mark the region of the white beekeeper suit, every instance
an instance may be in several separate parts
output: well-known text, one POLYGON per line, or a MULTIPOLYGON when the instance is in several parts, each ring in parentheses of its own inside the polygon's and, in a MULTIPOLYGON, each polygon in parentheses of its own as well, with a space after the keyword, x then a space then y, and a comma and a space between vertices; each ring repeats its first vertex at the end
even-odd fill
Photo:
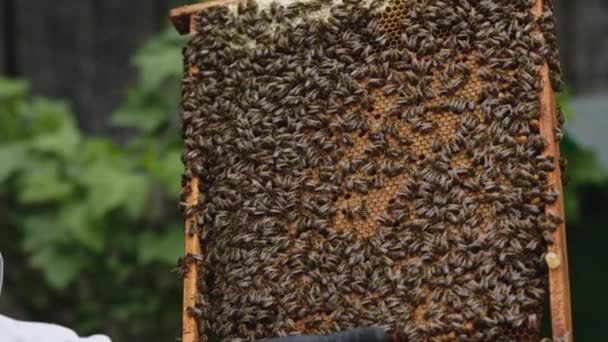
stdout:
MULTIPOLYGON (((96 335, 89 337, 80 337, 72 330, 55 324, 35 322, 28 322, 15 320, 0 314, 0 342, 111 342, 108 336, 102 335, 96 335)), ((0 294, 1 294, 3 275, 3 261, 1 253, 0 255, 0 294)))

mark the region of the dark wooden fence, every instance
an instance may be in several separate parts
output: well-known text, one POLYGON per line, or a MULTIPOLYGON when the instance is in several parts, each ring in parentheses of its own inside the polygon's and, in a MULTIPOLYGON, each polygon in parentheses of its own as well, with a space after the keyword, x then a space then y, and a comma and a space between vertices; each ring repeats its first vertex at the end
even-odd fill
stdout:
POLYGON ((562 64, 564 71, 566 83, 574 93, 579 94, 593 93, 608 90, 608 1, 604 0, 554 0, 556 4, 558 31, 558 38, 560 42, 560 49, 562 64))
POLYGON ((52 1, 37 0, 0 0, 0 73, 28 79, 36 93, 68 99, 76 113, 83 130, 92 133, 105 133, 107 116, 120 100, 126 85, 135 77, 129 61, 132 54, 146 39, 168 25, 168 9, 183 4, 186 0, 59 0, 52 1))
MULTIPOLYGON (((81 127, 89 133, 107 133, 107 116, 120 100, 125 87, 134 77, 129 58, 145 39, 168 25, 167 14, 169 8, 183 4, 188 0, 64 0, 49 1, 38 0, 0 0, 0 74, 29 79, 36 93, 68 99, 78 116, 81 127)), ((561 55, 567 84, 574 93, 588 93, 608 88, 608 0, 556 0, 561 55)))

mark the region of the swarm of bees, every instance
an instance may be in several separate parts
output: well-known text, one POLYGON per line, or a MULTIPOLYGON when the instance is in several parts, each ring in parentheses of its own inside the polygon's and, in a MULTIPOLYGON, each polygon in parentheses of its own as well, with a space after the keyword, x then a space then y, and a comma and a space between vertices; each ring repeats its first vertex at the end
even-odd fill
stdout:
POLYGON ((546 291, 545 249, 562 218, 545 214, 544 206, 560 196, 546 178, 557 162, 543 153, 547 143, 539 131, 541 77, 538 69, 547 60, 551 68, 553 86, 560 86, 551 3, 546 1, 544 15, 536 20, 531 11, 533 0, 341 0, 313 0, 287 4, 250 2, 232 7, 214 7, 196 14, 196 30, 184 51, 185 74, 183 82, 184 194, 189 194, 188 178, 198 176, 201 196, 196 206, 182 206, 188 215, 194 211, 198 224, 190 230, 199 236, 204 252, 198 263, 200 269, 199 296, 192 314, 200 317, 201 339, 250 340, 301 333, 322 334, 358 327, 381 326, 399 341, 538 341, 543 299, 546 291))

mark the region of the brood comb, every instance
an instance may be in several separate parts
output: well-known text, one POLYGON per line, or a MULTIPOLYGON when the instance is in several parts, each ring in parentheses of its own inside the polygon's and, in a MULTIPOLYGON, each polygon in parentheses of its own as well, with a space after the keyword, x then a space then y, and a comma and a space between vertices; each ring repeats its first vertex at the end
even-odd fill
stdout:
POLYGON ((183 341, 250 340, 293 334, 322 334, 363 326, 383 326, 396 341, 538 341, 543 302, 549 284, 554 337, 572 340, 558 147, 562 121, 556 114, 552 91, 561 85, 551 4, 528 0, 443 1, 388 0, 350 1, 315 0, 299 2, 219 2, 177 9, 171 14, 179 31, 192 33, 184 54, 185 71, 182 104, 185 175, 182 207, 186 217, 186 243, 183 341))

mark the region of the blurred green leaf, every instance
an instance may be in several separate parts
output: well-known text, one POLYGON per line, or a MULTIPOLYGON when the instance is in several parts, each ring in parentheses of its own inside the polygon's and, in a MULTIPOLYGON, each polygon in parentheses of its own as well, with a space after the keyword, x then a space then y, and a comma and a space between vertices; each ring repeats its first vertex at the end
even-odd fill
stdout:
POLYGON ((60 174, 60 164, 55 160, 49 160, 47 161, 29 161, 26 166, 19 183, 19 187, 20 191, 18 197, 21 203, 29 204, 60 200, 68 197, 74 189, 74 184, 63 178, 60 174))
POLYGON ((128 93, 126 101, 111 117, 111 122, 115 125, 122 127, 132 127, 140 129, 145 133, 151 133, 159 129, 167 120, 167 113, 162 106, 157 103, 158 99, 151 98, 145 94, 132 89, 128 93))
POLYGON ((67 203, 61 207, 57 218, 58 222, 65 230, 70 232, 76 241, 95 252, 99 253, 103 251, 106 235, 105 237, 106 232, 100 227, 94 224, 93 220, 89 219, 88 202, 76 201, 78 202, 67 203))
POLYGON ((173 225, 165 232, 160 234, 147 231, 140 236, 138 245, 138 254, 140 261, 144 264, 156 261, 162 262, 169 265, 173 265, 181 254, 183 249, 183 233, 181 227, 178 225, 173 225))
POLYGON ((22 96, 28 89, 28 85, 26 81, 22 80, 15 79, 11 79, 0 77, 0 101, 10 98, 18 96, 22 96))
POLYGON ((76 152, 80 142, 80 134, 73 125, 64 125, 59 127, 54 131, 36 136, 31 142, 32 147, 37 151, 55 153, 64 158, 71 158, 76 152))
POLYGON ((45 250, 43 249, 52 248, 64 236, 64 232, 56 225, 56 221, 52 215, 42 214, 42 215, 31 214, 22 219, 22 226, 25 233, 23 243, 23 248, 28 251, 45 250))
POLYGON ((565 89, 560 92, 556 94, 556 102, 561 110, 562 113, 567 121, 572 120, 574 116, 573 110, 571 106, 569 101, 571 97, 571 95, 570 90, 566 87, 565 89))
POLYGON ((183 172, 183 166, 181 160, 181 150, 175 149, 171 149, 163 157, 157 158, 150 150, 144 157, 143 163, 154 178, 164 186, 164 190, 168 192, 173 197, 177 198, 181 190, 180 183, 180 176, 183 172))
POLYGON ((565 156, 568 161, 568 165, 565 174, 569 177, 571 186, 576 186, 582 183, 599 183, 607 178, 607 174, 597 159, 594 151, 582 147, 576 144, 573 139, 567 137, 562 141, 561 148, 562 155, 565 156))
POLYGON ((65 103, 60 101, 56 101, 40 98, 34 98, 22 109, 23 115, 29 121, 27 121, 30 131, 33 136, 55 132, 63 126, 68 125, 75 126, 73 115, 65 103))
POLYGON ((143 174, 134 174, 129 179, 125 179, 125 188, 130 192, 129 200, 126 204, 125 209, 126 207, 127 212, 132 218, 136 218, 141 217, 147 202, 148 195, 150 191, 149 187, 148 180, 143 174))
POLYGON ((112 162, 112 160, 101 160, 88 166, 82 171, 81 179, 88 190, 88 202, 96 204, 89 208, 92 216, 100 218, 111 210, 121 207, 126 208, 129 214, 134 217, 140 215, 144 207, 147 194, 146 178, 143 174, 134 173, 118 164, 112 162))
POLYGON ((565 216, 571 224, 572 223, 579 222, 580 218, 580 212, 579 197, 576 189, 570 186, 566 186, 564 189, 564 204, 565 216))
POLYGON ((25 144, 19 143, 13 143, 11 144, 0 144, 0 183, 4 182, 10 175, 16 172, 22 168, 27 164, 27 159, 25 154, 27 149, 25 144))
POLYGON ((145 90, 152 90, 160 87, 165 80, 174 77, 181 77, 183 71, 181 49, 167 48, 173 45, 178 41, 182 39, 174 30, 168 29, 160 35, 149 41, 133 58, 133 63, 139 68, 141 81, 140 85, 145 90))
POLYGON ((49 285, 56 289, 62 289, 69 285, 70 282, 75 279, 77 275, 81 270, 84 265, 83 264, 82 259, 69 255, 60 253, 53 249, 43 249, 34 254, 31 260, 32 264, 43 271, 49 285))

